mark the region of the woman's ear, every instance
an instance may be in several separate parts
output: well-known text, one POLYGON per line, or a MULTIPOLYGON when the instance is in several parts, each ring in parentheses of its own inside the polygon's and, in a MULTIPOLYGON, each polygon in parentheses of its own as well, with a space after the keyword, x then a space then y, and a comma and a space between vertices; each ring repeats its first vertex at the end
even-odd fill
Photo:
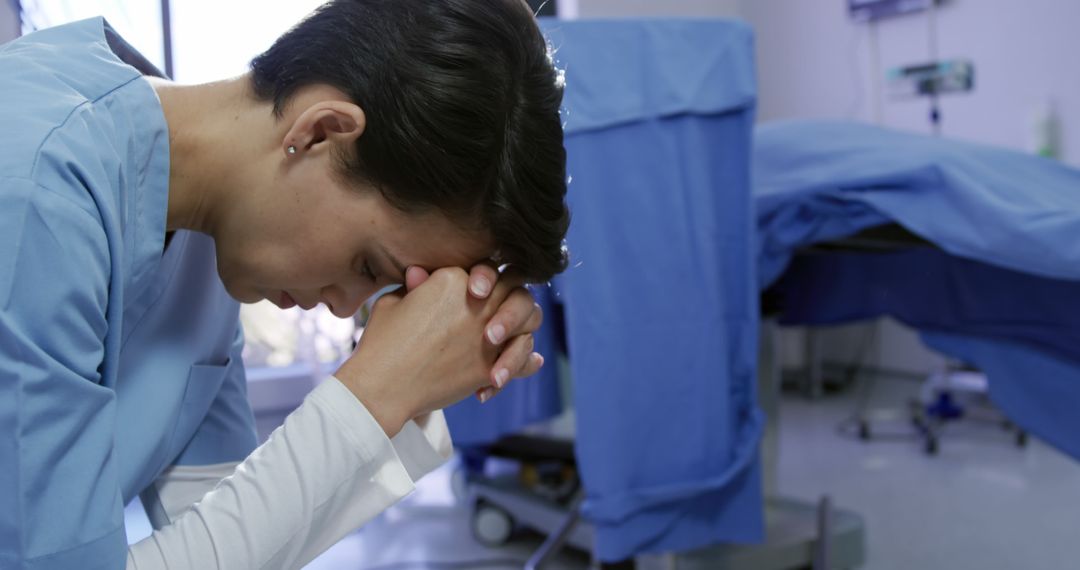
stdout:
POLYGON ((324 100, 311 105, 298 116, 282 142, 282 146, 287 156, 294 157, 323 148, 320 143, 331 142, 338 144, 351 145, 362 135, 366 126, 366 115, 358 105, 344 101, 324 100))

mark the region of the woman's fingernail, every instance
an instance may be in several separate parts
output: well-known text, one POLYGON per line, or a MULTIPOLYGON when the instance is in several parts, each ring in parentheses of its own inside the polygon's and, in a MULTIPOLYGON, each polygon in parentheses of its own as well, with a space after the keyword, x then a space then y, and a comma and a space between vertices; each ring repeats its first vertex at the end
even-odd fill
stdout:
POLYGON ((505 334, 505 328, 501 324, 497 324, 492 326, 488 329, 488 337, 489 341, 493 344, 498 344, 502 341, 505 334))
POLYGON ((509 371, 506 369, 501 369, 496 372, 496 384, 498 388, 502 388, 508 380, 510 375, 509 371))
POLYGON ((539 366, 543 366, 544 362, 545 362, 544 358, 541 354, 533 352, 532 356, 539 366))
POLYGON ((471 290, 474 295, 481 297, 485 296, 489 293, 490 289, 490 284, 488 280, 484 278, 478 278, 473 282, 471 290))
POLYGON ((492 392, 489 388, 484 390, 479 393, 479 399, 482 404, 487 402, 492 396, 492 392))

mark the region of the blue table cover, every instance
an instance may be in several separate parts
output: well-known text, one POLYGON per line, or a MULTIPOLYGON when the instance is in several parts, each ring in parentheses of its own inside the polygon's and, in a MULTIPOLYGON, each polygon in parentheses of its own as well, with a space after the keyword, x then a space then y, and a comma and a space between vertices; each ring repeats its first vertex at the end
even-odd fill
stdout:
POLYGON ((921 247, 889 253, 822 252, 798 255, 770 291, 785 309, 779 321, 783 324, 829 325, 888 315, 921 332, 924 343, 945 354, 975 364, 988 375, 991 399, 1017 424, 1074 457, 1080 458, 1080 414, 1074 413, 1080 398, 1080 281, 1057 280, 1014 271, 949 255, 938 249, 921 247))
POLYGON ((920 330, 925 344, 975 365, 987 374, 993 401, 1019 425, 1078 459, 1080 452, 1080 348, 1080 190, 1080 171, 1050 160, 1001 149, 844 123, 807 122, 772 125, 758 129, 755 144, 755 199, 758 206, 759 283, 774 284, 785 310, 784 323, 823 324, 890 315, 920 330), (894 221, 941 249, 923 248, 887 253, 809 253, 790 260, 798 247, 850 235, 864 228, 894 221))
POLYGON ((756 129, 754 143, 754 190, 758 221, 759 282, 765 287, 781 274, 793 250, 804 245, 850 235, 866 228, 894 221, 952 254, 1027 273, 1062 279, 1080 280, 1080 192, 1080 171, 1049 159, 994 147, 901 132, 853 123, 829 121, 804 121, 768 124, 756 129))
MULTIPOLYGON (((763 421, 756 405, 757 291, 754 276, 749 154, 756 95, 751 32, 743 23, 722 20, 545 21, 544 25, 566 79, 564 114, 570 181, 568 198, 573 217, 567 241, 572 255, 571 268, 554 282, 545 299, 549 311, 561 305, 565 319, 565 340, 574 381, 577 459, 587 494, 583 512, 597 530, 597 554, 602 561, 622 560, 639 553, 685 550, 713 543, 757 541, 763 536, 763 515, 757 447, 763 421)), ((480 411, 489 414, 514 416, 518 404, 501 395, 480 411)), ((483 420, 448 413, 454 439, 483 420)), ((508 429, 514 421, 492 420, 490 425, 508 429)))

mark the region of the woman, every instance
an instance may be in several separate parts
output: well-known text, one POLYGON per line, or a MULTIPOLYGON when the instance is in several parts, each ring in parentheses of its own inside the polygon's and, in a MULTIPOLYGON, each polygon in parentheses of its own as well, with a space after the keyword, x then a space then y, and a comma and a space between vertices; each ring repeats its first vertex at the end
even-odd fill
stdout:
POLYGON ((332 0, 284 35, 240 77, 205 85, 181 86, 140 74, 148 68, 100 18, 36 32, 0 48, 0 124, 0 386, 0 567, 13 568, 172 568, 296 568, 396 501, 449 453, 449 437, 439 409, 475 392, 485 400, 511 378, 532 375, 543 364, 531 341, 542 317, 521 283, 546 280, 566 267, 561 242, 568 224, 558 76, 530 12, 519 0, 332 0), (404 290, 380 297, 359 350, 257 450, 245 391, 236 303, 268 299, 283 307, 325 305, 344 318, 379 289, 404 283, 404 290), (129 549, 123 527, 123 505, 139 494, 156 531, 129 549))

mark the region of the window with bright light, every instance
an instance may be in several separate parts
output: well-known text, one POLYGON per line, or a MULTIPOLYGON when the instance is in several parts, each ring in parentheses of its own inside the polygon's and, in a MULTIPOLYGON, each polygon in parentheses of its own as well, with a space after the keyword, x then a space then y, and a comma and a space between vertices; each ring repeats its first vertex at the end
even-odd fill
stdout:
POLYGON ((251 59, 268 48, 275 39, 321 4, 323 0, 176 0, 171 5, 174 67, 174 80, 185 83, 200 83, 232 77, 248 72, 251 59))
MULTIPOLYGON (((251 59, 269 47, 275 39, 321 4, 324 0, 174 0, 170 2, 174 79, 184 83, 200 83, 232 77, 246 72, 251 59)), ((161 0, 20 0, 24 33, 96 16, 103 16, 121 36, 160 69, 165 69, 161 0)))
POLYGON ((160 2, 156 0, 125 1, 121 0, 20 0, 23 33, 102 15, 123 38, 159 69, 164 69, 164 49, 160 2))

